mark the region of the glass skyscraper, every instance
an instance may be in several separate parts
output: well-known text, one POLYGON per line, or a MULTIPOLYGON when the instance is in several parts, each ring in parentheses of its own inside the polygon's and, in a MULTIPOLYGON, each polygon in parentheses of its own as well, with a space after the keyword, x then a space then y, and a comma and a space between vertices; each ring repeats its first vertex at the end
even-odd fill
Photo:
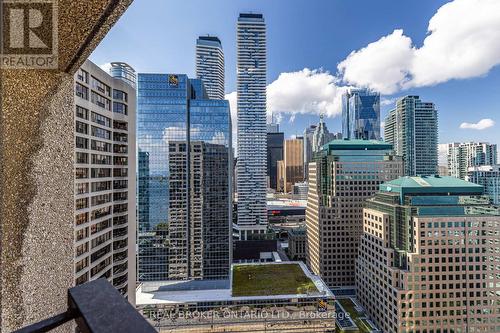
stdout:
POLYGON ((137 137, 139 167, 138 182, 138 281, 149 281, 227 278, 229 273, 231 230, 231 179, 230 174, 232 163, 230 111, 228 102, 224 100, 209 100, 203 84, 199 79, 189 79, 186 75, 168 74, 138 74, 138 104, 137 137))
POLYGON ((277 189, 277 167, 278 161, 283 160, 284 133, 279 131, 279 124, 268 124, 267 141, 267 167, 268 187, 275 190, 277 189))
POLYGON ((422 102, 419 96, 405 96, 397 101, 396 108, 390 111, 385 121, 385 133, 384 138, 386 142, 393 144, 395 150, 397 154, 403 157, 404 163, 404 176, 417 176, 434 175, 438 174, 438 114, 434 104, 429 102, 422 102))
POLYGON ((266 74, 267 70, 266 55, 266 25, 262 14, 243 13, 239 15, 237 26, 237 56, 238 134, 237 191, 238 197, 236 229, 242 239, 246 239, 249 234, 264 233, 267 228, 266 195, 266 137, 266 74))
POLYGON ((380 140, 380 93, 372 92, 367 89, 349 89, 342 95, 342 130, 343 138, 348 139, 380 140))
POLYGON ((224 64, 224 56, 221 42, 218 37, 212 36, 201 36, 197 39, 196 46, 196 74, 197 78, 202 80, 206 88, 209 99, 216 99, 223 100, 225 91, 224 86, 225 77, 224 64))

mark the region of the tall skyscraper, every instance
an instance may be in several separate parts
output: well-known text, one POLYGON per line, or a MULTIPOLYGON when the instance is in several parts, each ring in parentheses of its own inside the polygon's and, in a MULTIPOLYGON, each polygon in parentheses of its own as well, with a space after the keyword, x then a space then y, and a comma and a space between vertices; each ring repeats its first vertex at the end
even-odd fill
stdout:
POLYGON ((284 133, 279 131, 279 124, 268 124, 267 129, 267 169, 268 187, 275 190, 277 189, 277 165, 278 161, 283 160, 283 155, 284 133))
POLYGON ((303 169, 304 165, 303 160, 303 137, 296 137, 296 138, 285 140, 284 145, 284 165, 285 169, 284 180, 284 191, 291 194, 293 185, 304 181, 304 173, 303 169))
POLYGON ((237 175, 238 202, 237 209, 237 224, 235 228, 239 233, 241 239, 246 239, 248 234, 257 233, 264 233, 267 228, 266 197, 266 110, 266 74, 267 70, 266 47, 266 25, 262 14, 243 13, 239 15, 237 26, 237 76, 238 138, 237 142, 238 152, 237 175))
POLYGON ((498 332, 498 316, 500 297, 500 286, 498 282, 500 254, 499 249, 500 212, 498 208, 491 205, 488 197, 483 195, 483 187, 451 177, 404 177, 381 185, 378 193, 368 200, 363 211, 364 229, 356 271, 357 298, 374 322, 385 332, 498 332))
POLYGON ((138 240, 138 281, 150 281, 228 278, 231 259, 231 180, 230 174, 232 169, 231 124, 228 101, 209 99, 200 79, 188 79, 187 75, 167 74, 138 74, 138 147, 139 151, 138 198, 139 225, 138 240))
MULTIPOLYGON (((131 301, 135 300, 135 231, 136 225, 135 182, 135 149, 136 93, 131 81, 124 80, 121 76, 113 77, 91 62, 86 60, 75 76, 75 228, 75 285, 103 277, 107 279, 124 295, 131 301)), ((122 63, 114 63, 114 68, 123 67, 135 74, 129 65, 122 63)))
POLYGON ((438 115, 434 104, 429 102, 422 102, 418 96, 406 96, 398 100, 396 108, 390 111, 385 121, 385 141, 392 144, 397 154, 403 157, 404 163, 404 175, 408 176, 423 175, 434 175, 438 174, 438 115))
POLYGON ((362 211, 365 199, 376 193, 379 184, 399 177, 402 173, 402 161, 400 157, 395 155, 391 145, 381 141, 369 140, 335 140, 325 145, 316 157, 314 161, 309 164, 309 188, 306 213, 307 237, 307 264, 315 274, 320 275, 329 287, 344 286, 353 286, 355 282, 355 263, 358 253, 358 246, 362 235, 363 227, 362 211))
POLYGON ((467 177, 468 167, 488 165, 493 165, 497 164, 497 144, 469 142, 467 143, 450 143, 448 146, 448 169, 449 175, 463 180, 467 177))
POLYGON ((331 141, 336 139, 340 139, 339 134, 336 134, 330 133, 324 121, 324 116, 320 114, 320 121, 318 125, 315 129, 313 134, 312 141, 312 153, 318 152, 321 148, 324 145, 331 141))
POLYGON ((317 125, 311 125, 305 129, 303 134, 303 138, 304 166, 304 179, 307 180, 308 176, 308 163, 311 161, 313 153, 312 147, 313 149, 313 136, 317 125))
POLYGON ((485 165, 481 166, 473 166, 468 168, 467 176, 465 180, 483 186, 486 195, 490 197, 492 203, 496 205, 500 205, 500 165, 485 165))
POLYGON ((366 89, 358 89, 350 88, 342 95, 342 132, 343 138, 351 139, 380 140, 380 94, 366 89))
POLYGON ((214 99, 223 100, 225 95, 225 78, 224 55, 221 43, 218 37, 212 36, 201 36, 197 39, 196 46, 196 75, 204 84, 209 98, 214 99))

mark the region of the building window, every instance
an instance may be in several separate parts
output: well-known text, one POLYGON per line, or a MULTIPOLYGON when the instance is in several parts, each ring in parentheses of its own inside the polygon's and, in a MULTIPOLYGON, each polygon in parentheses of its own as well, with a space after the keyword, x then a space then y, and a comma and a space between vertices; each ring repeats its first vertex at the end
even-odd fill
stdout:
POLYGON ((111 163, 111 156, 104 155, 98 154, 92 154, 92 164, 106 165, 110 165, 111 163))
POLYGON ((75 95, 83 99, 88 100, 88 88, 84 86, 77 82, 76 84, 75 82, 75 95))
POLYGON ((88 139, 80 137, 76 137, 76 148, 83 149, 88 149, 88 139))
POLYGON ((81 199, 76 199, 75 204, 75 208, 76 210, 80 210, 83 209, 88 208, 88 198, 79 198, 81 199))
POLYGON ((105 109, 110 111, 111 109, 111 101, 106 98, 92 91, 91 94, 91 102, 105 109))
POLYGON ((83 119, 88 120, 88 110, 82 107, 77 105, 76 108, 76 116, 83 119))
POLYGON ((111 97, 111 90, 109 86, 103 83, 103 82, 92 76, 92 88, 106 95, 106 96, 111 97))
POLYGON ((128 125, 127 122, 123 121, 121 121, 113 120, 113 128, 115 129, 122 130, 126 130, 128 129, 128 125))
POLYGON ((75 222, 76 226, 78 226, 87 223, 89 220, 89 213, 87 212, 83 213, 81 213, 76 215, 75 218, 75 222))
POLYGON ((85 268, 88 267, 88 257, 85 258, 76 263, 75 267, 75 271, 78 273, 79 272, 85 268))
POLYGON ((91 120, 96 123, 107 127, 111 127, 111 119, 109 118, 94 112, 92 112, 91 115, 91 120))
POLYGON ((120 101, 127 102, 128 100, 128 94, 125 92, 120 90, 114 89, 113 92, 113 99, 122 100, 120 101))
POLYGON ((76 121, 75 124, 75 128, 76 132, 83 134, 88 134, 88 124, 82 123, 84 122, 76 121))
POLYGON ((75 171, 75 178, 78 179, 84 179, 88 178, 88 169, 86 168, 76 168, 75 171))
POLYGON ((122 142, 126 142, 128 141, 128 137, 127 134, 123 133, 119 133, 115 132, 113 134, 113 140, 115 141, 122 142))
POLYGON ((80 183, 76 184, 76 194, 78 195, 88 193, 89 189, 89 187, 88 183, 80 183))
POLYGON ((109 168, 92 168, 91 171, 91 177, 94 178, 104 178, 111 177, 111 169, 109 168))
POLYGON ((92 126, 91 127, 91 132, 92 136, 93 136, 109 140, 111 139, 111 132, 107 130, 98 127, 92 126))
POLYGON ((88 72, 80 68, 77 72, 77 79, 83 82, 88 84, 88 72))
POLYGON ((119 102, 113 102, 113 112, 125 115, 127 115, 127 105, 124 104, 119 102))
POLYGON ((91 149, 94 150, 104 152, 111 152, 111 144, 109 143, 104 142, 95 140, 92 140, 91 143, 91 149))
POLYGON ((81 164, 87 164, 88 162, 88 153, 76 152, 76 163, 81 164))

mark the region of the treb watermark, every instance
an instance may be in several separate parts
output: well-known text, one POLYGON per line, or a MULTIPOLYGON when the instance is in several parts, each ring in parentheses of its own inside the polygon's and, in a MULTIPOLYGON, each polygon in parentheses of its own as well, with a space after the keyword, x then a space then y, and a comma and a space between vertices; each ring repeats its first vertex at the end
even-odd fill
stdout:
POLYGON ((261 309, 249 310, 241 310, 227 309, 200 311, 194 310, 193 311, 182 309, 157 309, 150 311, 144 311, 145 316, 154 321, 163 321, 163 320, 175 322, 182 321, 189 321, 193 320, 201 322, 242 320, 249 321, 284 320, 318 320, 337 319, 342 320, 350 315, 342 313, 337 313, 333 311, 270 311, 261 309))
POLYGON ((1 0, 0 5, 0 68, 5 69, 56 69, 58 65, 58 23, 57 0, 1 0))

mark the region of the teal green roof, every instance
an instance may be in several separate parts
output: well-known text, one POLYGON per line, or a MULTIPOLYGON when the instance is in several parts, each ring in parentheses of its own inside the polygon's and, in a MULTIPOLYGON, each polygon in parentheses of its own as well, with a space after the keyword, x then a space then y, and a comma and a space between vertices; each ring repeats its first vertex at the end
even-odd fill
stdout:
POLYGON ((483 186, 468 182, 454 177, 428 176, 424 176, 420 177, 402 177, 380 185, 380 191, 401 193, 402 195, 409 194, 426 194, 439 193, 462 194, 483 194, 484 190, 483 186))
POLYGON ((323 146, 320 150, 392 150, 393 148, 392 144, 381 141, 373 140, 357 140, 359 139, 354 140, 348 139, 350 140, 344 139, 346 140, 333 140, 323 146))

